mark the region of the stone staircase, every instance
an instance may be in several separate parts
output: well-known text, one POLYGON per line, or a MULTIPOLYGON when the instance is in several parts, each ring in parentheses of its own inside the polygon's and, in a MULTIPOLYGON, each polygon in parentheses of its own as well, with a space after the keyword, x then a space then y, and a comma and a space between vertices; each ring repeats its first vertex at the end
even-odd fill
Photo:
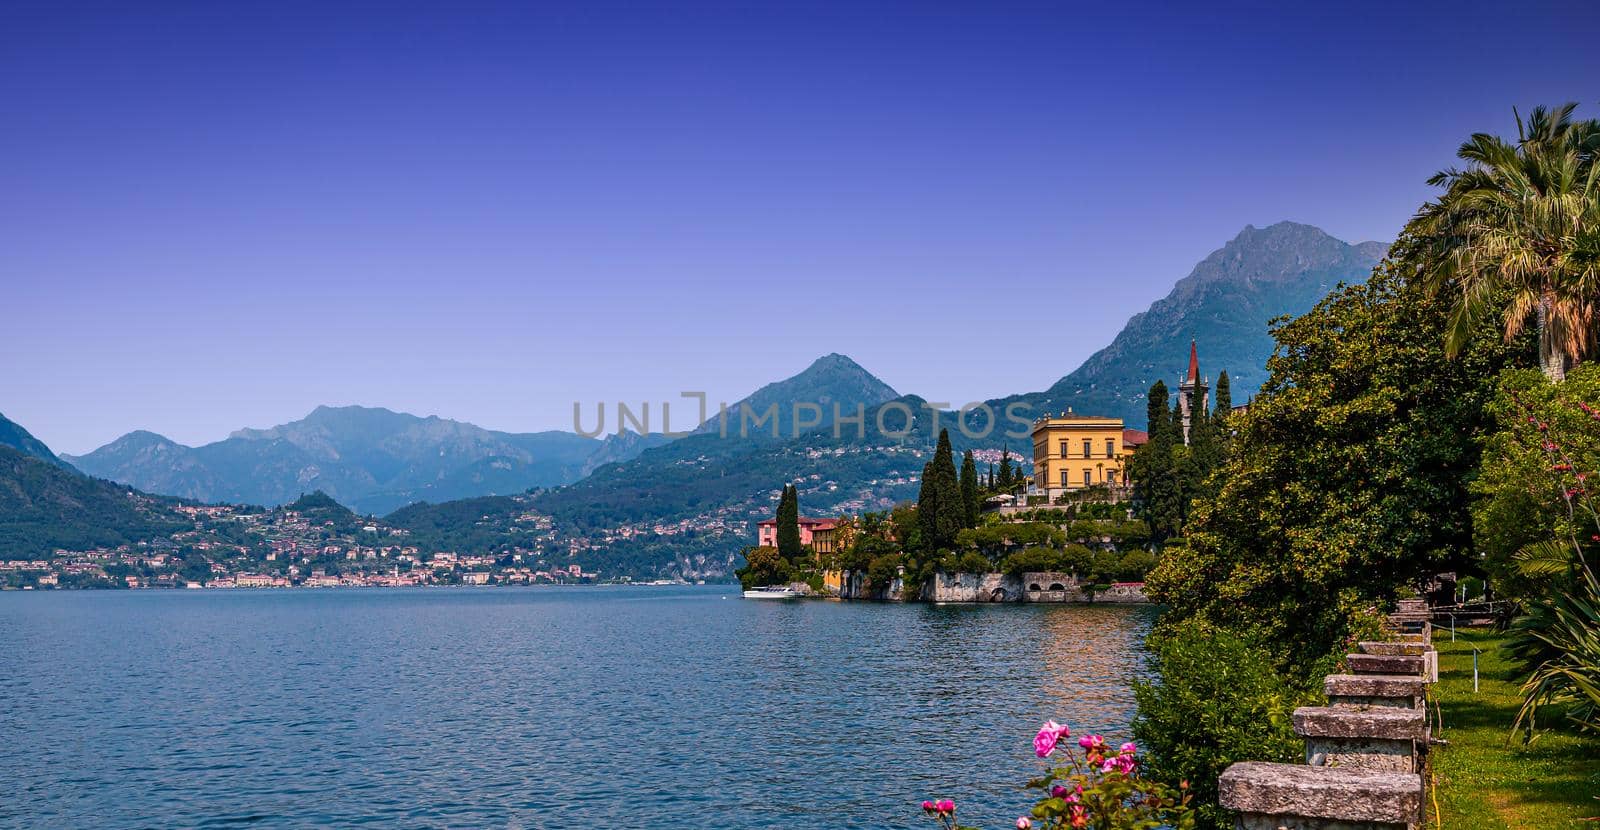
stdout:
POLYGON ((1238 830, 1414 830, 1424 823, 1423 800, 1427 752, 1430 736, 1425 703, 1425 685, 1437 680, 1437 654, 1432 647, 1430 615, 1424 600, 1401 600, 1397 612, 1389 617, 1390 625, 1399 632, 1395 640, 1359 643, 1358 652, 1346 657, 1351 674, 1328 675, 1323 684, 1329 705, 1298 708, 1293 714, 1294 729, 1306 742, 1305 765, 1247 762, 1231 765, 1219 781, 1222 806, 1239 812, 1238 830))

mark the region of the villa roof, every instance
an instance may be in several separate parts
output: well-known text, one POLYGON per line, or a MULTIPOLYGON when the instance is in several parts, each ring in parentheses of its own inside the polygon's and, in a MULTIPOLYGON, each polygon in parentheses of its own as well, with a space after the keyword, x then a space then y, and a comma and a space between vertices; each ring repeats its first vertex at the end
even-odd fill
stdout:
POLYGON ((1123 445, 1136 447, 1144 444, 1148 442, 1149 438, 1148 432, 1144 431, 1129 429, 1123 429, 1123 445))

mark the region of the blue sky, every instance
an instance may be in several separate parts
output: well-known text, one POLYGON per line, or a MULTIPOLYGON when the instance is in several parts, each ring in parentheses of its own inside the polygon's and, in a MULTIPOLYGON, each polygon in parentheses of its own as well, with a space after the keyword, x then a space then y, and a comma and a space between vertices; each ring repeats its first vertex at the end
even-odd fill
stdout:
POLYGON ((1303 220, 1347 240, 1391 239, 1468 132, 1512 130, 1511 107, 1576 100, 1592 115, 1600 98, 1596 5, 1455 3, 969 4, 908 3, 102 4, 9 2, 0 8, 0 336, 0 410, 62 452, 83 452, 139 427, 194 444, 300 417, 318 404, 364 403, 516 430, 570 427, 572 402, 665 400, 692 389, 729 402, 834 350, 850 355, 898 389, 956 403, 1042 388, 1067 373, 1243 225, 1303 220), (1046 287, 1066 302, 1031 302, 1046 287))

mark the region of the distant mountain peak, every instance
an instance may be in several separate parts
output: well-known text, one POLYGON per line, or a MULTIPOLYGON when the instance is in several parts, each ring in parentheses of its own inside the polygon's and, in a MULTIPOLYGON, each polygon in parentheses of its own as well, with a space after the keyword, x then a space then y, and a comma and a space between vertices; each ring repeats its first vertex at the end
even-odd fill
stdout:
MULTIPOLYGON (((841 413, 854 413, 858 405, 866 409, 899 396, 896 391, 848 356, 838 353, 830 353, 818 358, 798 374, 763 386, 747 397, 728 406, 729 429, 736 432, 745 407, 757 418, 776 405, 779 434, 787 436, 793 433, 795 404, 814 404, 822 409, 821 417, 824 424, 832 423, 832 406, 837 403, 841 413)), ((714 415, 696 431, 715 432, 721 429, 720 415, 714 415)), ((764 425, 761 429, 770 437, 772 428, 764 425)))
POLYGON ((1114 340, 1044 392, 1015 398, 1052 412, 1070 406, 1079 411, 1121 417, 1132 427, 1145 421, 1145 393, 1157 378, 1173 385, 1182 378, 1191 340, 1197 344, 1198 357, 1213 378, 1218 371, 1228 371, 1236 400, 1244 400, 1265 381, 1265 362, 1274 347, 1267 321, 1282 314, 1302 315, 1341 282, 1363 283, 1386 253, 1388 245, 1376 242, 1348 244, 1309 224, 1285 221, 1260 228, 1250 225, 1199 262, 1189 274, 1177 282, 1170 293, 1130 319, 1114 340))

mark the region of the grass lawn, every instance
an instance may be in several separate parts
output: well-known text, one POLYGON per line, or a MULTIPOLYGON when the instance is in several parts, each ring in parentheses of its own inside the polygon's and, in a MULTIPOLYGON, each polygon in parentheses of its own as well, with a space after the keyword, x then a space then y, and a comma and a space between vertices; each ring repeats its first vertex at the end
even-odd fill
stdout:
POLYGON ((1580 737, 1560 725, 1560 717, 1555 711, 1541 717, 1541 724, 1558 728, 1540 734, 1532 744, 1524 747, 1519 736, 1506 742, 1519 705, 1518 683, 1497 650, 1502 635, 1484 630, 1458 630, 1456 642, 1451 642, 1448 628, 1435 631, 1435 643, 1440 655, 1440 681, 1433 689, 1443 723, 1435 735, 1449 741, 1449 746, 1435 747, 1432 760, 1439 813, 1432 825, 1450 830, 1487 830, 1491 828, 1600 828, 1600 822, 1582 822, 1584 818, 1600 815, 1600 740, 1580 737), (1480 691, 1475 695, 1472 688, 1472 647, 1479 648, 1480 691))

